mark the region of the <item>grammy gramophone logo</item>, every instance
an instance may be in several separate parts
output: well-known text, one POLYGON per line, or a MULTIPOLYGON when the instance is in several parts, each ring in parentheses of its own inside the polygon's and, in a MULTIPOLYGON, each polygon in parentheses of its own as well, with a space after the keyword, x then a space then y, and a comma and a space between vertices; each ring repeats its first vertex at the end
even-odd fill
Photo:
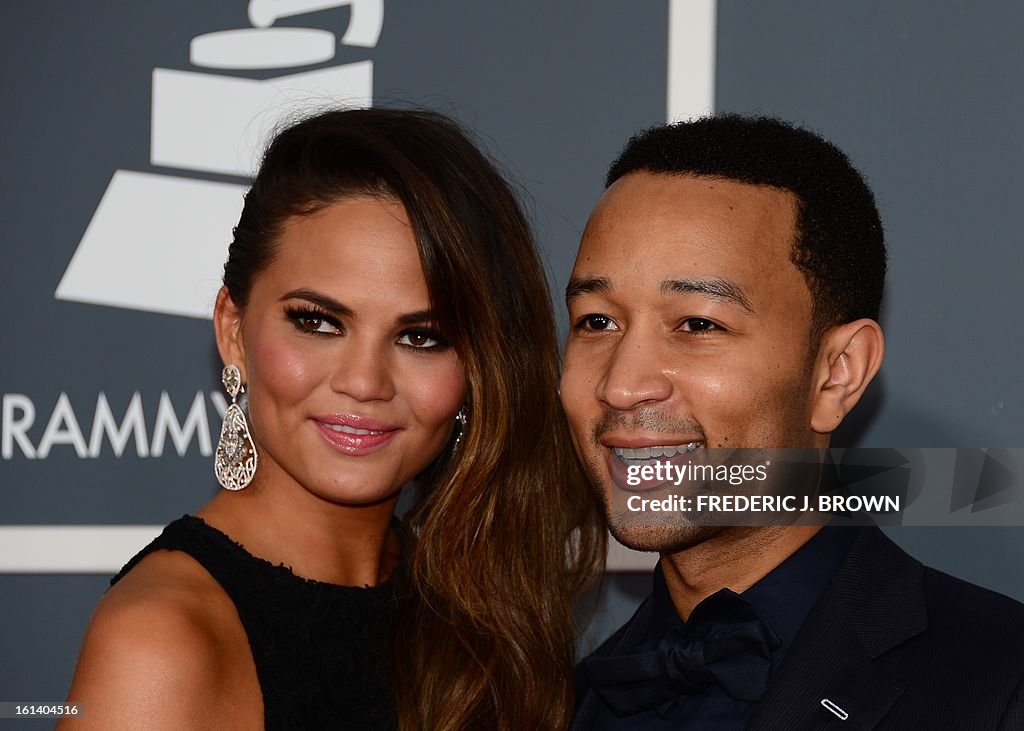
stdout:
POLYGON ((373 66, 370 60, 323 67, 334 58, 338 44, 366 48, 375 47, 383 24, 383 0, 250 0, 247 13, 253 27, 213 32, 192 38, 188 59, 197 70, 153 69, 152 86, 150 163, 162 172, 116 170, 56 290, 57 299, 199 318, 210 316, 232 227, 237 221, 247 183, 254 172, 263 142, 282 116, 311 105, 371 106, 373 66), (317 28, 273 27, 279 19, 350 5, 350 22, 340 41, 332 31, 317 28), (281 72, 269 78, 253 79, 231 74, 240 71, 281 72), (196 172, 227 176, 234 183, 198 178, 196 172))

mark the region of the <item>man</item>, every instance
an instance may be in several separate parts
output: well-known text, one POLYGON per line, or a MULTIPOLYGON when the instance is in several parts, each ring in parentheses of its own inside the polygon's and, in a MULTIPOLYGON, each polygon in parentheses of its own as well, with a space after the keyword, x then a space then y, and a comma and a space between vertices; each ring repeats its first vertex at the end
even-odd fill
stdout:
POLYGON ((661 552, 653 592, 624 627, 582 663, 575 729, 955 729, 1024 729, 1024 605, 922 566, 873 527, 760 526, 728 527, 665 522, 645 526, 623 519, 616 503, 624 472, 654 455, 700 454, 715 448, 825 448, 832 432, 856 404, 881 365, 884 348, 879 316, 885 269, 883 233, 872 193, 841 151, 819 137, 774 119, 721 116, 652 129, 633 138, 609 170, 606 189, 587 225, 566 294, 571 326, 560 390, 578 453, 605 506, 613 536, 630 548, 661 552))

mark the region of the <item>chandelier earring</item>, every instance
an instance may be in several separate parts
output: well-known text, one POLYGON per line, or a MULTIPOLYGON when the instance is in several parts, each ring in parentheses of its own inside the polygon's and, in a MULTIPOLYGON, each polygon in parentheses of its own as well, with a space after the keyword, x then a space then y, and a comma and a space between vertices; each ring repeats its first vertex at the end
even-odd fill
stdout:
POLYGON ((249 485, 255 474, 258 462, 258 455, 251 436, 244 411, 238 404, 238 397, 244 390, 239 369, 233 364, 227 364, 222 371, 222 382, 232 401, 226 411, 222 428, 215 454, 214 467, 217 480, 224 489, 235 491, 241 490, 249 485))

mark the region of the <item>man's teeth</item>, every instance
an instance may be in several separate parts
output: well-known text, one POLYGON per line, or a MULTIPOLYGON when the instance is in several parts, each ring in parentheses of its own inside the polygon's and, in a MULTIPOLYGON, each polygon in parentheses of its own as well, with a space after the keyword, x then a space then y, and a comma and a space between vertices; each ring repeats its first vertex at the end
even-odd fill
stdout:
POLYGON ((625 460, 648 459, 662 457, 673 457, 679 454, 683 454, 691 452, 703 444, 699 441, 678 445, 655 446, 635 449, 623 448, 612 448, 615 455, 625 460))
POLYGON ((356 428, 345 425, 331 424, 324 424, 330 429, 336 432, 340 432, 355 435, 375 435, 382 434, 382 431, 374 431, 356 428))

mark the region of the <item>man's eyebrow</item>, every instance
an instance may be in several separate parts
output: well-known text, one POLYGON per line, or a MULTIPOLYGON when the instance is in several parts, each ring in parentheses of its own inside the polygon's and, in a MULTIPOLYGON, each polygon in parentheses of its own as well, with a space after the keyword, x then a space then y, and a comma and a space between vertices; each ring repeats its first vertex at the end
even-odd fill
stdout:
POLYGON ((594 293, 607 294, 613 289, 610 280, 605 277, 571 277, 566 287, 565 296, 566 301, 585 294, 596 294, 594 293))
POLYGON ((698 294, 737 305, 749 313, 754 315, 754 310, 743 288, 739 285, 731 281, 719 278, 712 279, 673 279, 663 281, 660 288, 662 294, 698 294))

